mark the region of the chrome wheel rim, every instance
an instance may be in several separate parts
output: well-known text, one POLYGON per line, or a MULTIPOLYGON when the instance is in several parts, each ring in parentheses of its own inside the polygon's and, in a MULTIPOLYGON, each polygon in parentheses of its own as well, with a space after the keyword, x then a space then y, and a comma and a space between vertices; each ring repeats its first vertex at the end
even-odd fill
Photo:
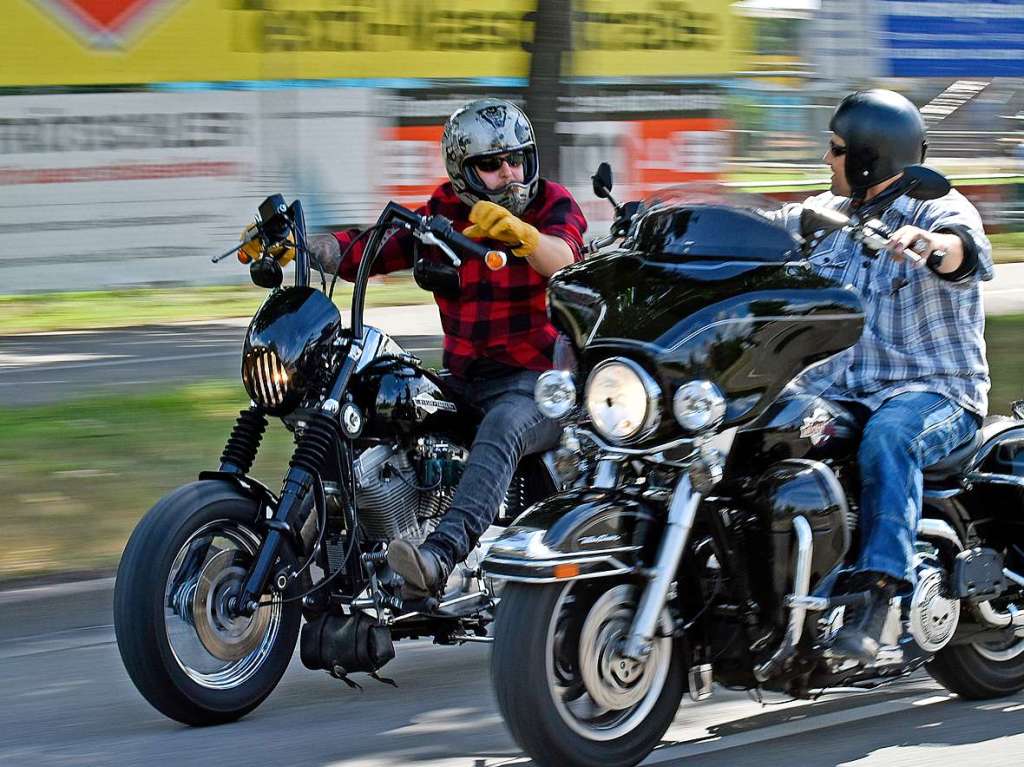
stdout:
POLYGON ((980 642, 972 644, 973 649, 982 657, 988 660, 996 662, 1005 662, 1015 659, 1024 653, 1024 639, 1013 637, 1004 642, 980 642))
MULTIPOLYGON (((668 636, 655 638, 650 654, 645 661, 638 662, 623 658, 619 652, 636 608, 637 588, 630 585, 619 585, 601 595, 590 608, 580 630, 578 642, 568 630, 570 623, 562 613, 577 606, 571 593, 574 585, 570 583, 564 588, 557 601, 549 627, 545 653, 548 691, 562 720, 577 734, 591 741, 607 741, 619 738, 634 730, 647 718, 658 699, 666 681, 671 662, 672 639, 668 636), (567 660, 576 650, 574 663, 567 660)), ((667 615, 663 614, 661 628, 668 629, 667 615)))
POLYGON ((249 529, 234 522, 224 520, 207 524, 195 532, 180 548, 168 573, 164 593, 164 625, 168 645, 179 668, 194 682, 208 689, 221 690, 234 689, 251 679, 262 667, 272 651, 281 626, 282 606, 279 595, 274 597, 271 604, 260 608, 251 616, 230 617, 227 607, 229 600, 241 590, 249 563, 259 547, 259 537, 249 529))

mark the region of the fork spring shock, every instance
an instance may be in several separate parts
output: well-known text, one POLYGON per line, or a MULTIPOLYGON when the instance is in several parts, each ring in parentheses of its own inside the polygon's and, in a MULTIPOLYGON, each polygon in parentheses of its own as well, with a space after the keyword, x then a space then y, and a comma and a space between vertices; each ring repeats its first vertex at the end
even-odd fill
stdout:
POLYGON ((317 475, 321 474, 326 462, 327 456, 337 438, 337 430, 329 416, 323 413, 317 413, 311 417, 290 462, 290 467, 301 469, 312 475, 317 475))
POLYGON ((221 456, 221 471, 239 474, 248 474, 252 467, 268 422, 262 410, 255 405, 248 409, 240 411, 238 418, 221 456))

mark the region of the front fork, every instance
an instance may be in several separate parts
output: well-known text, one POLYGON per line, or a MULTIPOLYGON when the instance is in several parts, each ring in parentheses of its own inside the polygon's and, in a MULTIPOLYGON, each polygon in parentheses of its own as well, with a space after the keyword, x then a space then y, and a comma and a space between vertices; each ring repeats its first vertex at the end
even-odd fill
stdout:
POLYGON ((649 581, 643 589, 631 626, 624 642, 622 653, 628 658, 639 661, 646 659, 652 649, 659 618, 668 598, 668 593, 687 545, 702 495, 694 489, 689 473, 685 471, 676 483, 669 505, 668 521, 652 566, 646 571, 649 581))
MULTIPOLYGON (((265 591, 279 557, 281 547, 287 540, 295 543, 300 552, 302 548, 301 535, 291 522, 296 512, 300 508, 317 477, 322 475, 326 459, 340 438, 335 420, 324 411, 311 416, 297 445, 284 481, 279 501, 272 515, 263 522, 268 530, 240 593, 229 601, 228 607, 231 612, 243 616, 250 616, 260 607, 259 600, 265 591)), ((286 579, 284 584, 275 583, 280 591, 287 585, 286 579)))

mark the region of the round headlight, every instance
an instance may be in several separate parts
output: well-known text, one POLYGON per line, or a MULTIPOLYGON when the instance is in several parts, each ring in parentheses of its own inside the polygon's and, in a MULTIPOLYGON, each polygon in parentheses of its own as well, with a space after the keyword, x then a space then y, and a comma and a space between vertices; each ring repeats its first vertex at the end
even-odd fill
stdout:
POLYGON ((673 398, 673 413, 681 426, 689 432, 699 432, 714 428, 720 425, 724 419, 726 411, 726 401, 720 390, 713 382, 703 380, 689 382, 679 387, 673 398))
POLYGON ((576 385, 572 374, 564 370, 550 370, 541 374, 536 382, 534 396, 538 408, 543 415, 550 419, 558 419, 569 413, 576 404, 576 385))
POLYGON ((591 372, 585 390, 586 409, 598 433, 605 438, 617 442, 622 442, 645 438, 657 428, 660 418, 658 402, 661 392, 657 384, 645 370, 633 361, 623 358, 612 358, 599 363, 591 372))

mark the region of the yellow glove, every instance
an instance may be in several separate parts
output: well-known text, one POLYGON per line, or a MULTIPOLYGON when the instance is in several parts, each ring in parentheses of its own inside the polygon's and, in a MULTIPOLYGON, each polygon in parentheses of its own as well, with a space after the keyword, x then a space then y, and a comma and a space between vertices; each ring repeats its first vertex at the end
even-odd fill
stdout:
MULTIPOLYGON (((294 238, 293 234, 289 233, 287 240, 271 247, 269 253, 284 267, 295 258, 294 238)), ((240 262, 246 264, 259 259, 262 254, 260 239, 258 237, 249 241, 238 250, 237 257, 240 262)), ((240 240, 244 240, 254 232, 255 224, 244 228, 240 236, 240 240)))
POLYGON ((478 239, 489 238, 514 246, 512 253, 517 256, 526 257, 535 251, 540 241, 540 232, 533 226, 523 221, 501 206, 488 201, 477 201, 471 210, 469 218, 473 225, 462 231, 465 236, 478 239))

